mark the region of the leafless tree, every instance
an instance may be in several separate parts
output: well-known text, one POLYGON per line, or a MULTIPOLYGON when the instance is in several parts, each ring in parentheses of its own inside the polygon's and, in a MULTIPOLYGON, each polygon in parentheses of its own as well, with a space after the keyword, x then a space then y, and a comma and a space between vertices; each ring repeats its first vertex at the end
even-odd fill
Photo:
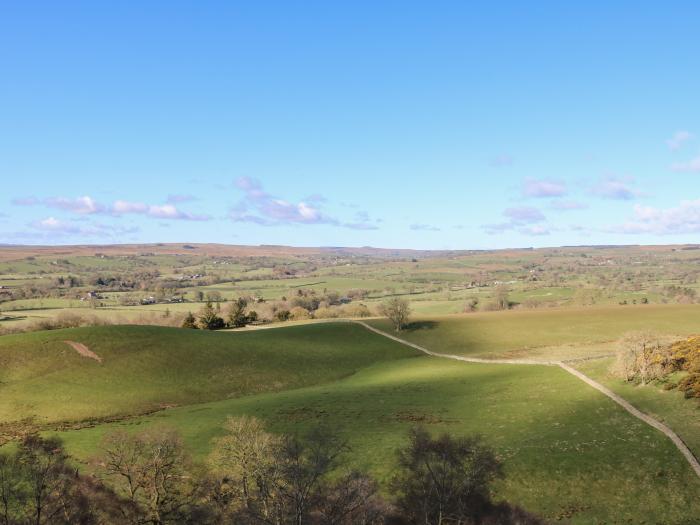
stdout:
POLYGON ((135 509, 140 509, 141 513, 138 523, 149 523, 155 525, 171 522, 177 522, 191 502, 191 496, 193 492, 191 477, 187 471, 188 460, 183 451, 181 439, 174 430, 163 428, 155 428, 136 434, 119 431, 107 435, 102 444, 103 456, 98 462, 108 477, 117 488, 124 493, 135 509))
POLYGON ((392 297, 380 305, 380 313, 389 319, 394 326, 396 332, 400 332, 407 324, 411 313, 409 302, 405 299, 397 297, 392 297))

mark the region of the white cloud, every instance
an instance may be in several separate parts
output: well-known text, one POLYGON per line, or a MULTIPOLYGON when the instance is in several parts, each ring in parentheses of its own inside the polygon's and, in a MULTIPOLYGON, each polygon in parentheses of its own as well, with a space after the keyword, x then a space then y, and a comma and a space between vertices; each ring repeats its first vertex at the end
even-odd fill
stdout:
POLYGON ((550 208, 561 211, 570 210, 574 210, 587 209, 589 206, 585 203, 577 201, 571 200, 555 200, 550 203, 550 208))
POLYGON ((139 214, 145 213, 148 211, 148 207, 145 203, 132 202, 121 200, 116 200, 113 204, 111 209, 112 213, 117 215, 134 213, 139 214))
POLYGON ((614 200, 632 200, 643 195, 643 193, 633 187, 634 179, 630 177, 619 178, 611 176, 603 179, 590 190, 592 194, 602 198, 614 200))
POLYGON ((677 234, 700 233, 700 199, 681 201, 677 207, 663 209, 646 206, 634 205, 634 217, 621 225, 613 227, 609 230, 616 233, 637 234, 651 234, 664 235, 677 234))
POLYGON ((112 215, 138 214, 145 215, 153 218, 178 220, 205 221, 211 218, 206 215, 199 215, 193 214, 179 210, 174 204, 154 205, 149 205, 144 203, 119 200, 113 203, 111 209, 112 215))
POLYGON ((55 197, 47 198, 44 202, 46 206, 60 209, 80 214, 93 214, 103 212, 105 207, 98 203, 91 196, 83 196, 74 199, 59 197, 55 197))
POLYGON ((327 224, 357 230, 374 230, 379 228, 369 220, 367 213, 357 214, 354 221, 344 222, 328 215, 323 211, 322 206, 326 200, 324 196, 318 194, 314 194, 299 202, 292 202, 274 196, 264 190, 260 181, 249 177, 240 177, 235 182, 235 186, 244 192, 244 198, 235 205, 230 208, 228 216, 232 221, 253 223, 264 226, 275 226, 289 224, 327 224))
MULTIPOLYGON (((244 192, 245 198, 230 210, 228 217, 237 222, 250 222, 262 225, 273 225, 294 223, 301 224, 335 224, 339 222, 323 214, 319 206, 303 201, 295 203, 274 197, 263 190, 261 183, 254 179, 247 177, 241 177, 235 181, 235 185, 244 192)), ((322 202, 323 198, 316 194, 313 199, 316 202, 322 202)))
POLYGON ((550 230, 546 226, 540 225, 530 225, 518 229, 519 233, 524 235, 535 236, 542 236, 550 234, 550 230))
POLYGON ((504 209, 503 215, 510 218, 512 222, 520 224, 521 223, 532 223, 544 221, 545 217, 538 208, 526 206, 516 207, 504 209))
MULTIPOLYGON (((200 221, 209 220, 210 216, 194 214, 180 210, 171 202, 161 205, 151 205, 140 202, 134 202, 123 200, 115 200, 111 206, 106 206, 96 201, 91 196, 83 196, 77 198, 51 197, 41 200, 34 197, 21 198, 13 200, 13 204, 25 206, 43 205, 50 208, 55 208, 82 215, 103 214, 110 214, 114 216, 119 216, 129 214, 140 214, 155 218, 200 221)), ((170 196, 168 200, 183 200, 184 196, 170 196)))
POLYGON ((561 182, 551 180, 527 178, 523 185, 523 196, 540 198, 553 197, 559 197, 564 196, 567 192, 566 185, 561 182))
POLYGON ((35 223, 35 227, 38 229, 57 231, 73 232, 77 231, 77 227, 67 222, 59 220, 53 217, 50 217, 40 220, 35 223))
POLYGON ((675 171, 680 172, 700 172, 700 155, 686 162, 681 162, 672 164, 671 168, 675 171))
POLYGON ((440 231, 440 228, 437 227, 432 225, 426 224, 419 224, 415 223, 417 224, 412 224, 408 227, 412 230, 417 231, 440 231))
POLYGON ((549 234, 549 228, 542 223, 546 221, 546 217, 538 208, 526 206, 508 208, 501 213, 510 220, 506 222, 482 225, 482 227, 487 234, 493 235, 505 232, 505 231, 514 230, 524 235, 533 236, 545 235, 549 234))
POLYGON ((62 237, 66 236, 89 237, 97 236, 114 238, 115 236, 138 232, 138 227, 125 227, 93 223, 85 225, 84 221, 65 221, 52 216, 36 221, 30 224, 31 228, 38 231, 55 236, 62 237))
POLYGON ((671 150, 677 150, 681 148, 683 144, 693 137, 693 135, 687 131, 681 131, 674 132, 674 135, 670 139, 666 140, 666 143, 671 150))

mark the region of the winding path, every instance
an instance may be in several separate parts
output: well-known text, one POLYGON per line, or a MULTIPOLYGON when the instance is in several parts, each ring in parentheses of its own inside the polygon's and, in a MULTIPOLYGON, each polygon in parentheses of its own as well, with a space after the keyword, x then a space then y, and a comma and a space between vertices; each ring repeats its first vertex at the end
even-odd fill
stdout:
POLYGON ((420 351, 430 356, 452 359, 466 362, 475 363, 558 366, 608 397, 632 415, 666 435, 683 455, 697 476, 700 477, 700 463, 693 453, 678 435, 668 426, 647 414, 640 411, 623 398, 596 381, 562 361, 555 361, 520 359, 489 359, 469 357, 438 353, 378 329, 362 321, 351 321, 375 333, 420 351))

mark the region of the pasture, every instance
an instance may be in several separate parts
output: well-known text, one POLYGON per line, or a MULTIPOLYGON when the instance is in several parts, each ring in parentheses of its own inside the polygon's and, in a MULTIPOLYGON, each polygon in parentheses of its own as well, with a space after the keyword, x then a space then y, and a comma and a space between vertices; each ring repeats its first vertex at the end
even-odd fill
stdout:
MULTIPOLYGON (((267 324, 274 329, 213 332, 131 324, 163 324, 200 308, 209 293, 223 303, 241 297, 251 297, 250 308, 265 310, 291 308, 295 297, 344 298, 361 290, 361 301, 374 313, 385 298, 400 296, 411 301, 413 320, 401 337, 440 353, 477 357, 551 360, 592 359, 574 365, 675 430, 698 455, 700 448, 699 404, 654 384, 638 388, 610 376, 608 369, 616 340, 626 332, 647 329, 680 336, 700 332, 700 306, 694 304, 694 252, 665 247, 644 250, 633 248, 517 250, 501 252, 436 252, 222 247, 212 245, 148 246, 19 250, 19 259, 0 249, 0 328, 22 328, 70 311, 111 325, 22 333, 0 336, 0 438, 8 441, 31 429, 59 435, 79 461, 85 462, 98 451, 101 437, 114 428, 136 429, 161 424, 177 427, 196 461, 204 460, 227 415, 256 414, 275 432, 297 432, 322 422, 340 431, 352 447, 352 463, 371 472, 386 487, 398 448, 413 425, 424 425, 433 433, 481 434, 504 462, 507 478, 497 485, 497 495, 552 520, 576 523, 692 523, 689 517, 700 515, 700 483, 670 441, 576 378, 556 367, 461 363, 428 356, 348 322, 267 324), (511 310, 489 312, 491 301, 506 288, 511 310), (96 301, 79 300, 92 289, 101 297, 96 301), (470 300, 478 299, 471 314, 461 314, 470 300), (78 353, 81 344, 102 361, 78 353), (154 295, 158 304, 138 304, 154 295)), ((391 333, 388 320, 375 318, 368 323, 391 333)))
MULTIPOLYGON (((296 432, 321 422, 339 430, 352 446, 352 461, 357 467, 370 470, 382 483, 387 483, 394 460, 394 450, 404 442, 409 427, 421 423, 433 432, 478 433, 500 454, 508 477, 497 486, 497 495, 552 519, 568 519, 572 523, 681 523, 684 517, 700 513, 700 482, 667 438, 623 411, 619 406, 557 367, 460 363, 421 355, 405 346, 348 323, 320 323, 265 330, 214 333, 157 327, 118 326, 83 328, 0 337, 1 396, 11 401, 0 417, 4 422, 16 422, 20 415, 34 415, 36 424, 65 440, 69 451, 84 462, 97 452, 102 435, 115 428, 138 429, 148 425, 169 425, 179 429, 196 460, 203 460, 227 416, 247 413, 263 418, 274 432, 296 432), (64 340, 82 342, 103 359, 102 363, 77 354, 64 340)), ((494 338, 494 345, 507 345, 507 341, 494 338)))
MULTIPOLYGON (((491 358, 522 357, 545 359, 571 359, 609 354, 615 349, 599 343, 613 342, 626 332, 642 330, 654 330, 665 334, 681 336, 700 332, 700 307, 695 305, 639 305, 623 307, 618 306, 475 313, 473 314, 436 317, 424 316, 417 317, 409 327, 401 333, 401 337, 440 353, 491 358)), ((387 319, 369 320, 372 325, 386 331, 393 331, 387 319)))

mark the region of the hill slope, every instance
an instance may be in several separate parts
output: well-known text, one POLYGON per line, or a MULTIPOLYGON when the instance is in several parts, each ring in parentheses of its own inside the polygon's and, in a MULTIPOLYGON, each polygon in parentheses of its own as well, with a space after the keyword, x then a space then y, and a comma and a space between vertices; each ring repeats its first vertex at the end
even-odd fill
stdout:
POLYGON ((145 413, 166 406, 190 404, 295 388, 332 381, 349 375, 376 362, 405 358, 417 354, 406 347, 369 333, 361 327, 349 324, 333 323, 252 332, 222 333, 149 326, 114 326, 68 329, 0 337, 0 424, 33 417, 39 424, 145 413), (66 341, 83 345, 103 361, 82 355, 66 341))

